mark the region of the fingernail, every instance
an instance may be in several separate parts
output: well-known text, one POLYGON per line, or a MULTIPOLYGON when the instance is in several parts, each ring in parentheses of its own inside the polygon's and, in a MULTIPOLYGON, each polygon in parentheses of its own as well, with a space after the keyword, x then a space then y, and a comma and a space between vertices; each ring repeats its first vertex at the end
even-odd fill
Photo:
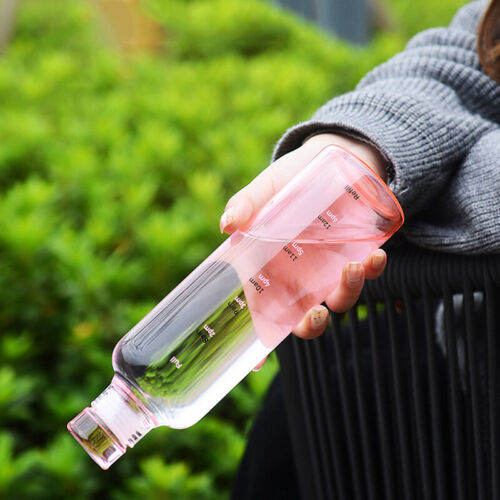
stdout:
POLYGON ((361 263, 357 263, 353 262, 355 263, 349 263, 347 269, 347 279, 349 284, 356 285, 360 282, 362 274, 362 267, 361 263))
POLYGON ((381 268, 384 262, 384 254, 377 252, 373 254, 372 261, 372 266, 376 269, 377 269, 381 268))
POLYGON ((261 369, 264 365, 266 360, 267 360, 267 356, 262 360, 256 365, 257 366, 253 368, 253 371, 257 372, 261 370, 261 369))
POLYGON ((319 329, 323 328, 326 324, 328 317, 328 310, 324 308, 318 309, 313 309, 310 316, 310 324, 313 329, 319 329))
POLYGON ((229 207, 223 214, 221 217, 220 222, 220 229, 221 233, 223 233, 226 227, 232 223, 234 218, 234 209, 233 207, 229 207))

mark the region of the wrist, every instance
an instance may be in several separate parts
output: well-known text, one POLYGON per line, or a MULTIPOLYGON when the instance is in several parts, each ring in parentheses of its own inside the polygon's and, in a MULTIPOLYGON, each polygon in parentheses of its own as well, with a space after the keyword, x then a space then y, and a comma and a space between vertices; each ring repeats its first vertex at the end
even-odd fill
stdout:
POLYGON ((310 137, 303 143, 302 147, 308 148, 313 148, 319 150, 331 144, 343 147, 361 159, 377 173, 381 177, 384 182, 387 182, 387 173, 386 160, 377 148, 368 143, 350 136, 334 133, 321 133, 310 137))

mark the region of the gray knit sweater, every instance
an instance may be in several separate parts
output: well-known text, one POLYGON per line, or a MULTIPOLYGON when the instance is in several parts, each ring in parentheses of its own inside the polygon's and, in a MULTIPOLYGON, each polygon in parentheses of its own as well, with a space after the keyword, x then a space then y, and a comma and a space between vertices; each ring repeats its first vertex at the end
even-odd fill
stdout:
POLYGON ((276 158, 300 146, 306 137, 320 131, 330 130, 358 135, 375 145, 388 160, 390 187, 402 205, 407 220, 400 234, 412 244, 454 253, 500 253, 500 85, 485 74, 480 65, 476 50, 476 33, 479 21, 486 4, 481 1, 468 4, 459 11, 448 28, 437 28, 424 31, 413 38, 404 51, 367 74, 354 91, 331 100, 318 110, 311 119, 288 130, 278 143, 274 154, 276 158))

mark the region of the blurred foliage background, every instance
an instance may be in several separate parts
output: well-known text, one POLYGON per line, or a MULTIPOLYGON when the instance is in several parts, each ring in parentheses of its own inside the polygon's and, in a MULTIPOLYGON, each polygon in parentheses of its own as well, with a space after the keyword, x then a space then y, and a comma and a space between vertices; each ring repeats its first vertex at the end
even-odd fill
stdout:
POLYGON ((393 26, 376 34, 371 45, 354 48, 261 0, 147 0, 142 8, 160 24, 164 38, 157 52, 127 54, 114 50, 102 35, 96 5, 83 0, 22 0, 18 10, 14 33, 0 58, 0 499, 227 499, 251 421, 278 365, 273 357, 259 373, 253 373, 199 423, 187 430, 156 429, 107 472, 102 472, 67 433, 65 424, 103 390, 112 378, 111 352, 118 339, 222 241, 217 222, 227 199, 267 165, 274 144, 287 127, 308 117, 331 96, 350 90, 368 70, 401 49, 410 35, 426 27, 447 24, 463 0, 385 0, 393 26))

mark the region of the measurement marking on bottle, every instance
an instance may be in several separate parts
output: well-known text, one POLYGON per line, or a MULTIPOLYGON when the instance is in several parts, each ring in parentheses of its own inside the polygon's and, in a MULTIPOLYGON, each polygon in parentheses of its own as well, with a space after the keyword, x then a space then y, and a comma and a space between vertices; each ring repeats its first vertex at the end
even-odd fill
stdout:
POLYGON ((260 294, 264 291, 264 289, 252 276, 249 280, 250 283, 255 286, 256 291, 260 294))
POLYGON ((291 250, 285 245, 283 248, 284 251, 289 257, 293 262, 297 260, 298 256, 291 250))
POLYGON ((204 325, 204 329, 208 334, 211 339, 215 334, 215 333, 214 329, 210 327, 206 324, 204 325))
POLYGON ((298 256, 299 256, 303 255, 304 251, 302 247, 295 242, 294 243, 293 241, 292 246, 297 252, 298 256))
POLYGON ((240 309, 244 309, 246 306, 245 300, 240 299, 237 295, 234 300, 240 307, 240 309))
POLYGON ((265 287, 269 287, 270 285, 271 284, 269 279, 265 277, 262 273, 259 273, 258 277, 261 282, 263 283, 265 287))
POLYGON ((333 224, 334 223, 338 222, 338 218, 337 217, 331 210, 327 210, 326 213, 331 220, 333 224))
POLYGON ((174 356, 173 355, 170 359, 170 363, 174 364, 175 365, 177 369, 179 369, 184 365, 174 356))
POLYGON ((350 185, 349 184, 344 187, 344 188, 349 194, 353 194, 352 195, 355 200, 358 200, 359 199, 359 195, 355 189, 350 185))
POLYGON ((320 214, 317 218, 323 225, 326 229, 330 229, 331 228, 331 224, 323 217, 320 214))
POLYGON ((240 298, 238 297, 240 296, 236 296, 231 302, 228 302, 228 306, 233 312, 235 316, 237 314, 246 307, 246 305, 245 301, 240 298))
POLYGON ((214 329, 209 326, 209 325, 205 324, 202 328, 197 331, 197 335, 199 336, 203 343, 207 343, 210 339, 210 338, 214 337, 216 333, 214 329))
POLYGON ((198 329, 197 334, 200 338, 203 343, 207 343, 208 342, 210 337, 206 334, 204 330, 199 330, 198 329))

